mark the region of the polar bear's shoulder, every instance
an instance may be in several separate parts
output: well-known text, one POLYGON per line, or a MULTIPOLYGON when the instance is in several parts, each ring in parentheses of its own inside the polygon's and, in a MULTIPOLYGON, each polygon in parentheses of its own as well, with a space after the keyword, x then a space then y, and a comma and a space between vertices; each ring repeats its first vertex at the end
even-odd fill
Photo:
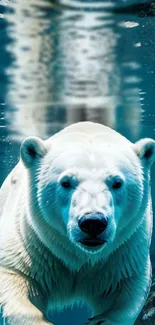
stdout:
POLYGON ((6 207, 7 203, 8 205, 13 204, 13 197, 16 196, 17 196, 18 188, 20 188, 21 184, 22 180, 23 182, 24 171, 24 167, 22 163, 20 162, 19 162, 10 173, 5 180, 0 189, 0 217, 3 213, 4 207, 6 207), (11 202, 10 200, 11 197, 11 202))

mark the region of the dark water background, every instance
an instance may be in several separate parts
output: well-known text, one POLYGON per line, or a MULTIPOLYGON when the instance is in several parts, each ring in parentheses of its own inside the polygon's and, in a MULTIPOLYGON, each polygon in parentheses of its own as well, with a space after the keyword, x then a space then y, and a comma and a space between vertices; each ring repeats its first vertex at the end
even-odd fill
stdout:
MULTIPOLYGON (((0 185, 18 160, 20 143, 26 136, 35 135, 45 139, 69 124, 79 121, 86 120, 96 121, 107 125, 115 129, 133 141, 137 140, 142 137, 155 137, 155 20, 153 3, 129 1, 79 0, 15 0, 0 0, 0 185)), ((53 314, 52 321, 59 325, 82 325, 87 318, 88 312, 87 308, 79 309, 75 308, 71 311, 66 311, 61 314, 53 314)), ((155 164, 152 169, 152 186, 153 208, 155 205, 155 164)), ((155 234, 154 232, 151 251, 153 266, 155 251, 155 234)))

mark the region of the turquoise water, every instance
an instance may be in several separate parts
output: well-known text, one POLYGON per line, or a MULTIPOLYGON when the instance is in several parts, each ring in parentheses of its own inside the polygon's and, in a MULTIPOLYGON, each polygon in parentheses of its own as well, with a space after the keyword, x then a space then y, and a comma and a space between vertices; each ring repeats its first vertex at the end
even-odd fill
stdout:
MULTIPOLYGON (((69 124, 79 121, 86 120, 96 121, 107 125, 115 129, 133 141, 137 140, 142 137, 155 137, 155 26, 154 7, 150 3, 146 4, 142 1, 103 1, 57 0, 53 1, 43 0, 18 0, 14 1, 0 0, 0 170, 0 185, 18 160, 20 143, 26 136, 35 135, 45 139, 69 124)), ((88 316, 88 309, 75 309, 71 311, 66 311, 62 314, 54 314, 51 319, 58 325, 63 323, 69 325, 82 325, 88 316)), ((152 169, 152 186, 153 208, 155 204, 155 165, 152 169)), ((152 260, 155 253, 155 235, 153 235, 151 252, 152 260)))

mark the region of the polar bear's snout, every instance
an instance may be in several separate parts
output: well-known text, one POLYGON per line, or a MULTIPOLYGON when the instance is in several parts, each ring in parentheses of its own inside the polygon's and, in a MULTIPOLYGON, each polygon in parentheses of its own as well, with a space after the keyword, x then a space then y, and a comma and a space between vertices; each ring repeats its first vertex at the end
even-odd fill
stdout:
POLYGON ((115 239, 116 230, 115 211, 114 200, 112 191, 108 189, 105 181, 101 181, 97 179, 94 174, 94 181, 85 179, 84 182, 79 183, 77 187, 72 191, 72 196, 70 201, 69 210, 69 217, 67 227, 69 234, 70 239, 81 249, 87 250, 89 245, 89 251, 91 251, 91 247, 93 247, 93 252, 95 251, 94 247, 98 248, 107 246, 111 242, 115 239))
POLYGON ((90 214, 92 213, 87 213, 79 219, 78 224, 81 230, 85 233, 94 238, 95 237, 100 234, 106 229, 107 225, 107 220, 104 216, 103 214, 98 213, 90 214))
POLYGON ((106 228, 108 223, 106 218, 105 218, 103 214, 99 213, 91 214, 93 213, 87 213, 79 219, 78 224, 81 231, 88 235, 89 235, 89 237, 81 240, 79 242, 85 246, 89 246, 94 247, 103 245, 106 241, 102 239, 102 240, 97 237, 99 235, 104 232, 104 231, 106 228))

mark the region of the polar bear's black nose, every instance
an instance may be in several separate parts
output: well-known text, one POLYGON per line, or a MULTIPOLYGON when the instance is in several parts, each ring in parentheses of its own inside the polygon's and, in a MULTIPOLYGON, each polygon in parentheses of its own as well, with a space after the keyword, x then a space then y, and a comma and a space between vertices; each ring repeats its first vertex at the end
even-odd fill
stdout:
POLYGON ((86 233, 92 237, 94 237, 98 235, 104 231, 106 229, 107 225, 107 220, 103 215, 99 213, 94 214, 88 213, 90 214, 86 214, 79 219, 78 224, 81 230, 85 233, 86 233))

